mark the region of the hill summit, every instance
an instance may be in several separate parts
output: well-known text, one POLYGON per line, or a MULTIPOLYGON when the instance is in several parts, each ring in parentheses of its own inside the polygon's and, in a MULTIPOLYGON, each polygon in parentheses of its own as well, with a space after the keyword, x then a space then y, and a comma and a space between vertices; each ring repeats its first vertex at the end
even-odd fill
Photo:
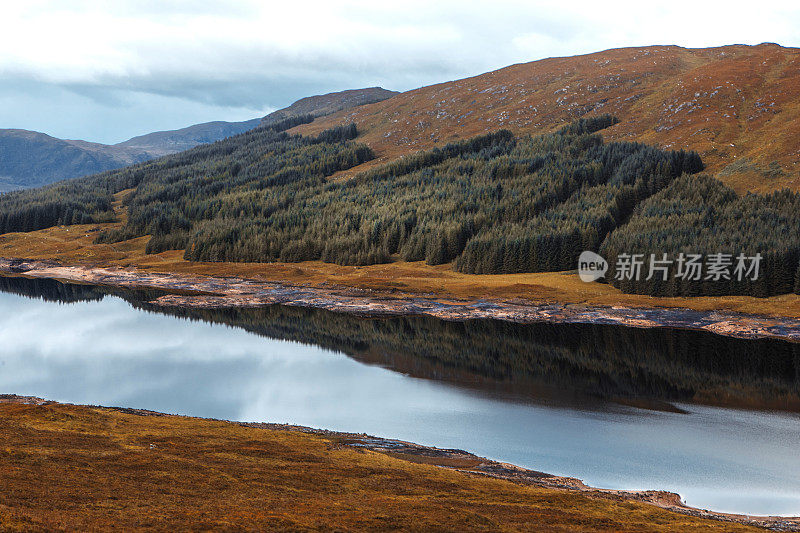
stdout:
POLYGON ((616 49, 573 57, 553 58, 511 66, 469 78, 425 87, 402 93, 388 100, 338 112, 294 130, 311 135, 340 124, 354 122, 362 133, 359 139, 375 151, 381 162, 457 140, 506 128, 515 133, 541 133, 551 131, 578 118, 610 113, 619 118, 621 122, 603 132, 608 140, 635 140, 667 149, 698 150, 709 169, 739 193, 749 190, 765 192, 786 187, 800 191, 800 49, 764 44, 756 46, 737 45, 700 49, 662 46, 616 49))

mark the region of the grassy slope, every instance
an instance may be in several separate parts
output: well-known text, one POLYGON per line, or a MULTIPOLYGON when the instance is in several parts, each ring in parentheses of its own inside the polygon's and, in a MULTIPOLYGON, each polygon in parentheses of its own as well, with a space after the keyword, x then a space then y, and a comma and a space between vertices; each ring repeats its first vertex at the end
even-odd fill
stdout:
POLYGON ((712 173, 725 170, 720 178, 739 192, 750 190, 763 192, 786 187, 800 191, 800 49, 765 44, 753 47, 741 45, 702 49, 688 49, 672 46, 657 46, 611 50, 582 56, 548 59, 508 67, 471 78, 439 84, 402 93, 389 100, 338 113, 295 129, 302 133, 315 133, 337 124, 355 122, 363 133, 360 139, 374 149, 380 158, 365 167, 439 144, 503 128, 516 132, 543 133, 585 114, 613 113, 622 122, 602 133, 607 140, 636 140, 671 149, 685 148, 699 151, 712 173), (776 173, 769 170, 774 160, 781 166, 776 173))
POLYGON ((0 257, 18 257, 32 259, 56 259, 65 263, 104 266, 131 266, 150 271, 215 276, 232 276, 297 284, 320 285, 324 283, 382 291, 399 291, 410 294, 434 294, 446 298, 519 298, 537 302, 605 305, 686 307, 701 310, 723 310, 800 318, 800 295, 786 295, 764 298, 739 296, 676 298, 660 298, 622 293, 611 285, 581 282, 575 273, 539 273, 488 275, 471 275, 453 271, 451 264, 430 266, 422 262, 407 263, 401 262, 360 267, 331 264, 317 261, 298 263, 197 263, 184 260, 182 251, 171 251, 150 255, 144 253, 149 236, 113 244, 93 245, 98 230, 118 227, 125 219, 127 211, 121 207, 119 199, 124 193, 117 194, 116 211, 119 223, 57 227, 29 233, 15 233, 0 235, 0 257))
POLYGON ((362 530, 623 531, 751 531, 747 527, 692 518, 643 504, 520 485, 405 461, 381 454, 339 447, 330 437, 296 432, 249 428, 226 422, 168 416, 143 416, 106 409, 53 404, 40 406, 0 402, 0 531, 147 529, 170 530, 362 530))

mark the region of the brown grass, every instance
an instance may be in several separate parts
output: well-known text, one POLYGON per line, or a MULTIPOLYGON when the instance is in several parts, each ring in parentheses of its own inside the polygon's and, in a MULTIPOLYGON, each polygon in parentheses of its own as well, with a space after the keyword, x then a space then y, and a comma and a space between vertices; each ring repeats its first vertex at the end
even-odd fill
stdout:
POLYGON ((297 432, 249 428, 226 422, 169 416, 142 416, 106 409, 53 404, 40 406, 0 403, 0 531, 215 530, 260 530, 557 531, 752 531, 747 527, 687 517, 645 504, 520 485, 501 480, 476 477, 429 465, 416 464, 373 452, 342 448, 323 436, 297 432))
POLYGON ((309 135, 338 124, 355 122, 362 133, 360 139, 374 149, 380 159, 334 177, 341 180, 361 169, 423 149, 505 127, 517 133, 544 133, 585 114, 614 113, 622 123, 603 131, 608 140, 635 140, 673 149, 685 148, 699 151, 711 172, 718 172, 746 157, 751 166, 719 177, 738 192, 753 191, 765 192, 786 187, 800 191, 800 49, 767 44, 752 47, 740 45, 701 49, 687 49, 674 46, 656 46, 610 50, 582 56, 549 59, 512 66, 470 78, 443 83, 406 92, 387 100, 337 113, 294 129, 309 135), (767 177, 765 173, 775 161, 782 172, 767 177))

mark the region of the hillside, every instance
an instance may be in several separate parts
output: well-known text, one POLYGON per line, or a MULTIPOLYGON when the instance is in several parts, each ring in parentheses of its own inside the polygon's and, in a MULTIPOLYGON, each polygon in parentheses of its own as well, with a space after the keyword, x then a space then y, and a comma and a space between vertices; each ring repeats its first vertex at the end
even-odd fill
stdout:
POLYGON ((42 133, 24 130, 0 129, 0 193, 20 189, 41 186, 58 181, 115 169, 170 154, 181 152, 202 144, 210 143, 239 134, 259 126, 273 124, 286 119, 310 114, 318 117, 367 103, 377 102, 390 97, 397 93, 376 87, 332 93, 304 98, 283 109, 274 112, 264 117, 241 122, 228 122, 218 121, 199 124, 176 130, 162 131, 142 135, 114 145, 109 145, 79 140, 62 140, 42 133))
POLYGON ((327 130, 312 138, 286 134, 283 130, 313 119, 306 115, 146 164, 31 191, 11 193, 0 199, 0 232, 31 231, 59 225, 113 220, 111 193, 137 187, 127 199, 128 213, 125 230, 100 237, 110 243, 151 234, 149 252, 186 248, 187 260, 252 262, 321 260, 343 264, 387 263, 395 253, 407 261, 425 260, 433 266, 458 259, 457 268, 465 272, 490 273, 569 269, 582 248, 596 249, 608 233, 627 217, 634 205, 661 189, 681 173, 702 171, 702 163, 695 153, 665 152, 637 143, 604 143, 595 132, 616 123, 610 115, 579 121, 552 134, 518 139, 506 130, 447 145, 443 150, 426 151, 344 183, 329 183, 328 177, 338 171, 347 170, 374 158, 370 148, 350 142, 359 133, 353 125, 327 130), (525 237, 513 247, 503 242, 510 234, 525 237))
MULTIPOLYGON (((29 232, 53 226, 109 222, 116 218, 113 194, 130 189, 124 226, 98 235, 97 244, 110 244, 150 236, 145 251, 150 254, 183 249, 185 259, 197 262, 298 262, 319 260, 348 266, 423 261, 430 265, 449 264, 453 270, 471 274, 505 274, 572 270, 583 250, 600 251, 613 264, 626 253, 719 254, 765 259, 760 276, 728 275, 723 282, 694 275, 680 283, 665 284, 652 276, 618 286, 622 291, 667 296, 686 296, 735 294, 765 296, 800 292, 800 236, 796 232, 800 195, 789 191, 739 199, 734 191, 710 176, 695 177, 705 166, 696 151, 660 150, 644 143, 605 142, 600 133, 618 124, 610 114, 581 119, 548 134, 516 136, 506 129, 452 143, 389 163, 341 182, 330 178, 375 159, 370 147, 353 141, 360 133, 355 125, 336 127, 313 136, 288 135, 285 131, 314 118, 307 114, 151 162, 35 190, 8 193, 0 199, 0 233, 29 232)), ((683 276, 678 263, 670 262, 666 273, 683 276)))
POLYGON ((800 49, 764 44, 756 46, 737 45, 703 49, 687 49, 675 46, 656 46, 610 50, 581 56, 547 59, 508 67, 474 77, 420 88, 353 110, 339 112, 294 130, 309 135, 338 124, 354 122, 362 133, 359 139, 375 150, 380 162, 456 140, 505 128, 515 133, 543 133, 579 117, 608 113, 620 118, 619 124, 603 132, 608 140, 636 140, 669 149, 698 150, 708 168, 739 193, 748 190, 765 192, 785 187, 800 191, 800 49))
MULTIPOLYGON (((583 250, 599 252, 613 265, 606 278, 621 292, 663 297, 727 296, 732 295, 766 297, 800 293, 800 236, 797 231, 800 193, 789 191, 738 196, 743 186, 765 190, 795 183, 788 171, 791 154, 763 169, 751 152, 734 154, 739 137, 724 154, 737 163, 724 165, 721 150, 706 152, 711 164, 693 150, 677 149, 677 141, 653 144, 629 141, 651 135, 682 132, 709 113, 709 104, 699 105, 669 129, 658 124, 638 137, 631 132, 641 128, 640 116, 628 123, 599 110, 615 108, 631 115, 640 103, 629 104, 644 87, 668 87, 671 82, 653 82, 660 75, 630 67, 629 62, 655 54, 653 47, 635 54, 625 50, 516 66, 469 80, 420 89, 324 117, 300 111, 333 109, 332 94, 302 101, 253 130, 208 145, 114 171, 33 190, 8 193, 0 199, 0 233, 31 232, 61 225, 110 224, 93 238, 95 246, 135 247, 152 256, 177 250, 183 259, 195 263, 295 263, 319 261, 346 266, 423 263, 464 274, 516 274, 573 270, 583 250), (565 103, 565 108, 494 122, 491 117, 530 99, 508 96, 510 84, 496 85, 482 107, 478 100, 488 79, 507 77, 509 71, 549 68, 550 74, 538 76, 539 85, 554 88, 552 63, 593 62, 592 73, 606 68, 608 54, 629 58, 615 71, 628 73, 629 82, 607 85, 604 95, 628 83, 634 95, 587 108, 565 103), (395 130, 404 126, 400 118, 382 122, 388 109, 414 105, 425 114, 424 94, 476 90, 470 112, 454 120, 439 99, 441 124, 421 121, 415 139, 393 140, 395 130), (629 276, 616 268, 617 259, 631 255, 662 258, 661 275, 629 276), (418 147, 441 143, 441 137, 425 138, 425 129, 455 123, 464 127, 448 136, 464 138, 421 151, 418 147), (683 272, 682 254, 706 258, 707 274, 683 272), (712 255, 732 264, 710 265, 712 255), (583 117, 555 128, 571 114, 583 117), (539 128, 554 130, 535 135, 525 132, 539 128), (469 130, 491 131, 469 137, 469 130), (322 124, 339 124, 321 131, 322 124)), ((790 52, 770 44, 757 47, 728 47, 715 52, 666 48, 681 57, 672 64, 673 79, 693 61, 695 78, 701 62, 741 61, 769 53, 782 55, 777 68, 783 68, 790 52)), ((584 80, 557 92, 564 102, 583 93, 584 80)), ((760 147, 765 154, 780 140, 783 147, 794 138, 774 136, 760 147)), ((772 127, 775 119, 745 122, 750 129, 772 127)), ((542 97, 543 89, 530 86, 531 98, 542 97)), ((339 93, 340 101, 352 102, 352 93, 339 93)), ((775 117, 791 117, 791 111, 775 112, 775 117)), ((656 98, 652 89, 641 101, 656 98)), ((515 91, 531 82, 521 79, 515 91)))

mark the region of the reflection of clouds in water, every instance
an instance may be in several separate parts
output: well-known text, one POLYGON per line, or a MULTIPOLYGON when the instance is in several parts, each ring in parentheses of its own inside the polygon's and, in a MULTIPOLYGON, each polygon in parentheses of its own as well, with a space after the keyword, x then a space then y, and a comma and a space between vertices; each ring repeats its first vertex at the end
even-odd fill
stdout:
POLYGON ((274 363, 262 364, 262 368, 269 366, 269 375, 263 377, 271 384, 255 391, 241 415, 242 420, 257 421, 267 419, 278 422, 287 422, 346 431, 378 431, 387 437, 392 435, 378 429, 379 425, 420 413, 428 417, 453 414, 481 415, 492 409, 478 397, 466 395, 451 387, 408 377, 378 367, 359 364, 341 354, 324 353, 310 364, 303 364, 295 368, 274 363), (305 386, 294 386, 299 375, 305 386), (371 427, 354 427, 353 422, 366 424, 371 427))
POLYGON ((623 407, 610 410, 589 410, 506 402, 435 381, 411 378, 376 366, 370 366, 322 348, 261 337, 239 329, 139 311, 117 298, 64 306, 0 293, 0 391, 35 395, 68 402, 126 406, 217 418, 293 423, 349 431, 360 431, 443 447, 458 447, 483 455, 553 473, 577 476, 592 484, 604 487, 675 490, 695 506, 755 513, 800 513, 800 456, 800 416, 686 406, 691 415, 644 411, 623 407))
POLYGON ((308 358, 321 356, 322 349, 305 347, 299 351, 295 343, 266 339, 222 326, 172 318, 133 310, 126 302, 115 298, 73 305, 60 305, 1 294, 0 305, 15 312, 0 314, 0 341, 4 371, 0 379, 1 390, 40 396, 70 402, 122 405, 236 419, 244 403, 265 386, 264 377, 281 367, 285 377, 295 374, 308 358))
MULTIPOLYGON (((100 302, 77 304, 52 304, 36 300, 20 299, 13 304, 14 313, 0 316, 0 341, 10 349, 23 350, 35 350, 40 355, 56 359, 63 358, 70 360, 103 356, 129 355, 161 347, 165 349, 180 343, 180 328, 166 328, 167 324, 159 324, 157 320, 148 321, 146 315, 132 317, 128 305, 120 300, 108 298, 100 302), (145 325, 149 326, 148 334, 144 337, 139 326, 145 325), (113 352, 109 353, 108 346, 114 346, 113 352)), ((3 299, 13 298, 4 294, 3 299)))
POLYGON ((227 335, 220 332, 225 326, 207 324, 202 322, 170 318, 155 313, 132 312, 130 305, 118 298, 107 298, 100 302, 62 305, 4 295, 0 295, 0 306, 4 299, 13 300, 14 312, 0 315, 0 340, 8 351, 34 350, 41 355, 73 361, 77 359, 117 358, 158 354, 163 358, 197 360, 217 360, 230 357, 239 358, 243 352, 257 352, 264 349, 264 339, 249 335, 227 335))

